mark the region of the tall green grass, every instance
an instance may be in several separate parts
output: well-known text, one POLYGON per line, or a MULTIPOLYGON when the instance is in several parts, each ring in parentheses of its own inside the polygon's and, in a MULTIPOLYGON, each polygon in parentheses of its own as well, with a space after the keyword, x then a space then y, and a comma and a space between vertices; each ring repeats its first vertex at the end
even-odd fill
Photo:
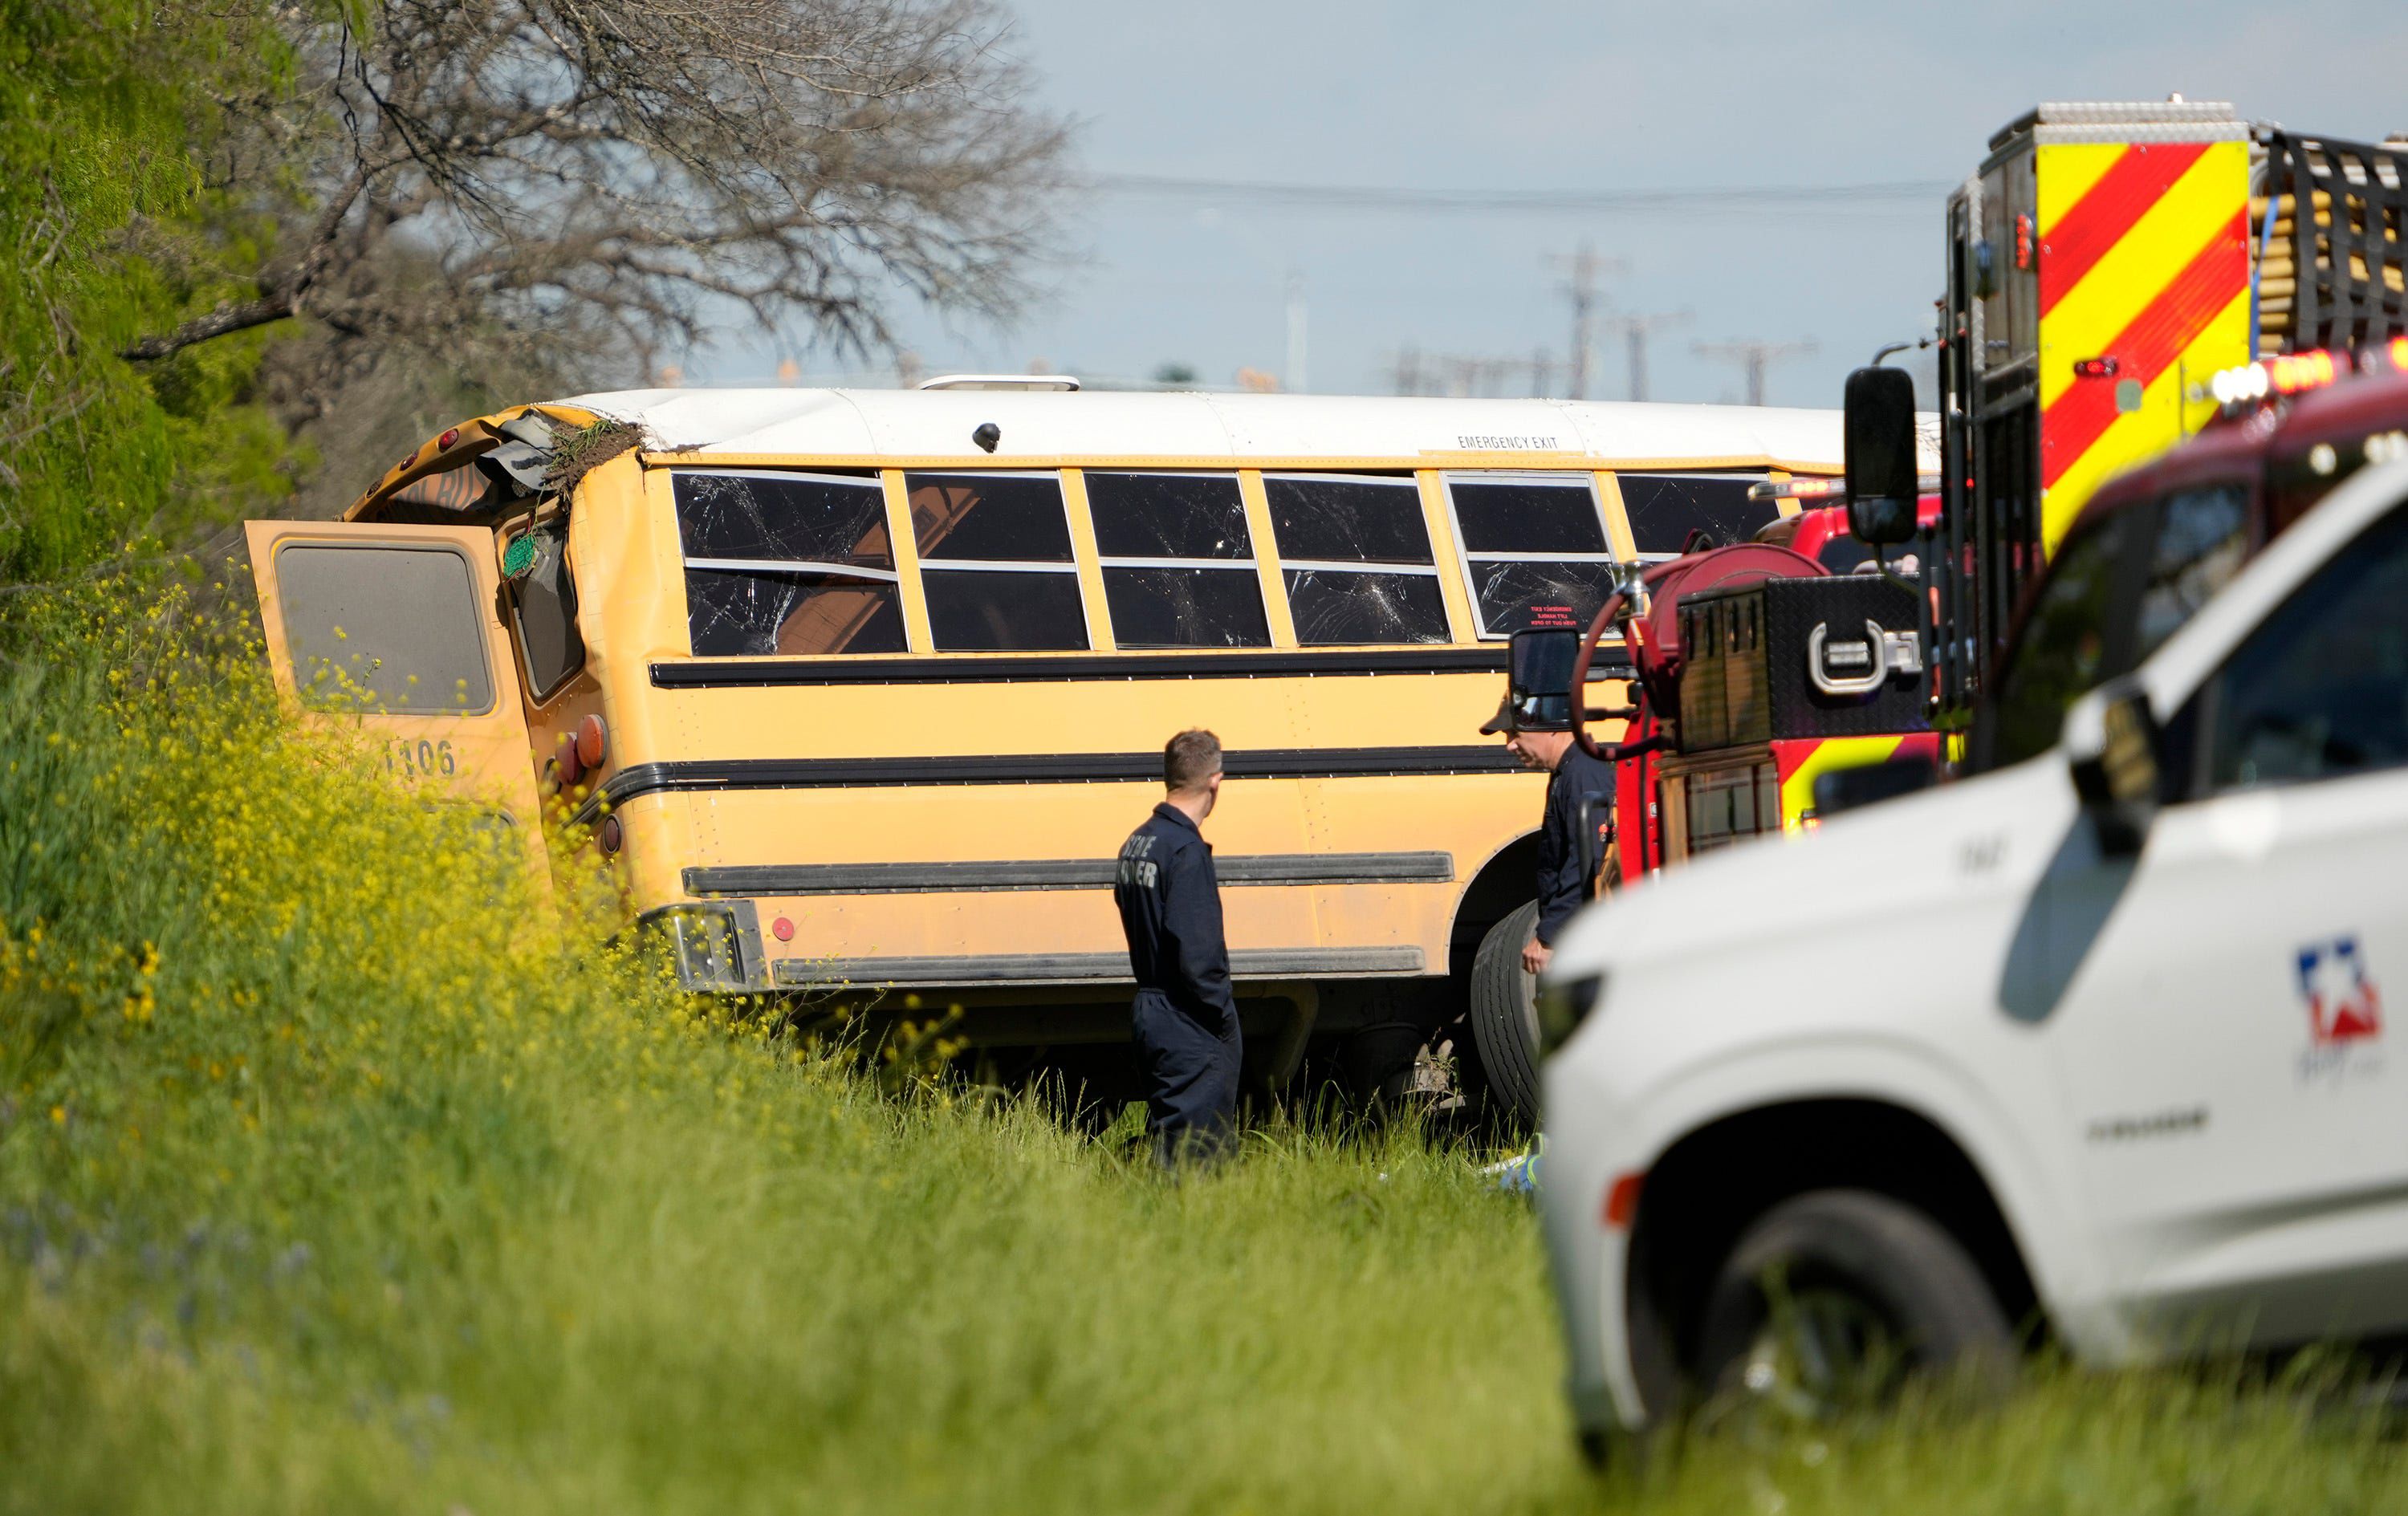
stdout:
POLYGON ((1226 1169, 1175 1182, 1125 1152, 1126 1123, 1096 1141, 1047 1118, 1039 1103, 927 1081, 896 1095, 852 1066, 677 995, 639 956, 600 948, 575 908, 549 909, 474 827, 392 793, 351 740, 280 723, 248 651, 195 635, 171 599, 133 614, 36 613, 0 674, 0 1511, 1072 1510, 2280 1511, 2408 1508, 2408 1467, 2378 1428, 2300 1394, 2234 1390, 2197 1377, 2101 1379, 2050 1371, 2009 1408, 1978 1415, 1924 1408, 1853 1428, 1752 1426, 1657 1452, 1599 1481, 1577 1463, 1555 1390, 1561 1366, 1532 1215, 1412 1131, 1265 1128, 1226 1169))

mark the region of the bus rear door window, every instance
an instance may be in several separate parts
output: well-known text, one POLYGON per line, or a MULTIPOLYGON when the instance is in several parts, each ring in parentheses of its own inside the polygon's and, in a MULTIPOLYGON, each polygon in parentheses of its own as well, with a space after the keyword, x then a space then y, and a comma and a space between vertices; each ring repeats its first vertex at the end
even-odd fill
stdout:
POLYGON ((1450 641, 1449 628, 1416 481, 1406 476, 1265 475, 1264 484, 1298 641, 1305 646, 1422 644, 1450 641))
POLYGON ((1522 624, 1531 606, 1567 606, 1584 623, 1610 594, 1615 573, 1593 482, 1584 477, 1449 476, 1446 488, 1466 565, 1466 579, 1484 637, 1502 638, 1522 624))
POLYGON ((803 656, 905 651, 906 646, 882 487, 876 476, 729 470, 677 473, 673 482, 685 569, 691 650, 696 656, 765 655, 803 656))
POLYGON ((1084 476, 1115 644, 1124 649, 1268 647, 1269 632, 1238 479, 1229 474, 1089 472, 1084 476))
POLYGON ((279 548, 275 559, 276 588, 296 688, 305 703, 318 708, 402 714, 483 714, 494 707, 494 687, 471 568, 460 551, 450 546, 334 545, 294 541, 279 548))
POLYGON ((1759 474, 1656 474, 1623 473, 1616 477, 1637 551, 1643 555, 1680 554, 1693 531, 1704 530, 1719 546, 1745 542, 1779 514, 1776 502, 1748 500, 1748 487, 1765 477, 1759 474))
POLYGON ((939 651, 1082 651, 1090 647, 1059 478, 1052 473, 907 474, 910 515, 922 562, 922 581, 936 647, 939 651))
POLYGON ((538 705, 549 699, 583 665, 584 648, 576 624, 577 601, 566 560, 565 522, 552 522, 529 531, 530 566, 511 584, 510 598, 529 699, 538 705))

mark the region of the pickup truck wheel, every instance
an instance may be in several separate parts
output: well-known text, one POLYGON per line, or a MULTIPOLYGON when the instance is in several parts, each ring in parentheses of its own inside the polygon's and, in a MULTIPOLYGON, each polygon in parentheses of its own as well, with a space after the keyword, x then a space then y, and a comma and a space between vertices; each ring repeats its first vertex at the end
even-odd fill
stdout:
POLYGON ((1707 1303, 1692 1380, 1724 1409, 1813 1420, 1883 1401, 1912 1375, 1960 1375, 1970 1388, 2000 1393, 2014 1380, 2015 1335, 1979 1267, 1952 1236, 1923 1211, 1870 1191, 1830 1190, 1807 1194, 1777 1206, 1749 1227, 1725 1262, 1707 1303))
POLYGON ((1522 967, 1521 953, 1535 929, 1539 913, 1538 904, 1531 901, 1491 926, 1476 952, 1470 978, 1469 1020, 1490 1094, 1502 1108, 1526 1123, 1535 1123, 1540 1117, 1539 1034, 1534 996, 1537 980, 1522 967))

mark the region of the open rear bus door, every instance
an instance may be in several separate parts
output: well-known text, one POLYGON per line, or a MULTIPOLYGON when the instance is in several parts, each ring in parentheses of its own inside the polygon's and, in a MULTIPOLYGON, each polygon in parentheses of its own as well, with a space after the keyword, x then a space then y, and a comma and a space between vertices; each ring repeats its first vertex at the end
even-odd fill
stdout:
POLYGON ((483 820, 513 828, 544 879, 540 803, 531 765, 521 687, 504 622, 494 534, 483 527, 256 521, 245 526, 274 679, 304 719, 353 725, 381 744, 384 765, 394 779, 434 803, 471 807, 483 820))

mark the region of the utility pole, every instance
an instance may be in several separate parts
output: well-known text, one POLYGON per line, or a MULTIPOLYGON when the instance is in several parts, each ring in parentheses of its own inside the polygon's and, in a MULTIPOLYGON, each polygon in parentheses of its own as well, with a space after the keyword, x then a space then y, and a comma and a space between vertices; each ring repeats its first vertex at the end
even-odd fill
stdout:
POLYGON ((1299 266, 1291 265, 1286 279, 1286 371, 1283 387, 1291 394, 1307 391, 1307 312, 1304 274, 1299 266))
POLYGON ((1686 324, 1692 318, 1692 311, 1682 311, 1622 315, 1612 318, 1611 325, 1625 338, 1628 364, 1628 399, 1641 402, 1648 398, 1646 350, 1647 339, 1653 332, 1686 324))
POLYGON ((1795 354, 1811 354, 1816 350, 1816 343, 1812 338, 1787 342, 1734 339, 1720 343, 1698 342, 1692 346, 1699 356, 1729 360, 1741 365, 1746 378, 1747 404, 1757 407, 1764 404, 1766 372, 1770 363, 1780 358, 1795 354))
POLYGON ((1590 244, 1584 240, 1570 258, 1555 260, 1569 265, 1571 278, 1562 288, 1571 306, 1570 350, 1569 355, 1570 398, 1584 400, 1588 378, 1593 322, 1603 299, 1596 285, 1601 274, 1622 274, 1628 268, 1621 260, 1598 259, 1590 244))

